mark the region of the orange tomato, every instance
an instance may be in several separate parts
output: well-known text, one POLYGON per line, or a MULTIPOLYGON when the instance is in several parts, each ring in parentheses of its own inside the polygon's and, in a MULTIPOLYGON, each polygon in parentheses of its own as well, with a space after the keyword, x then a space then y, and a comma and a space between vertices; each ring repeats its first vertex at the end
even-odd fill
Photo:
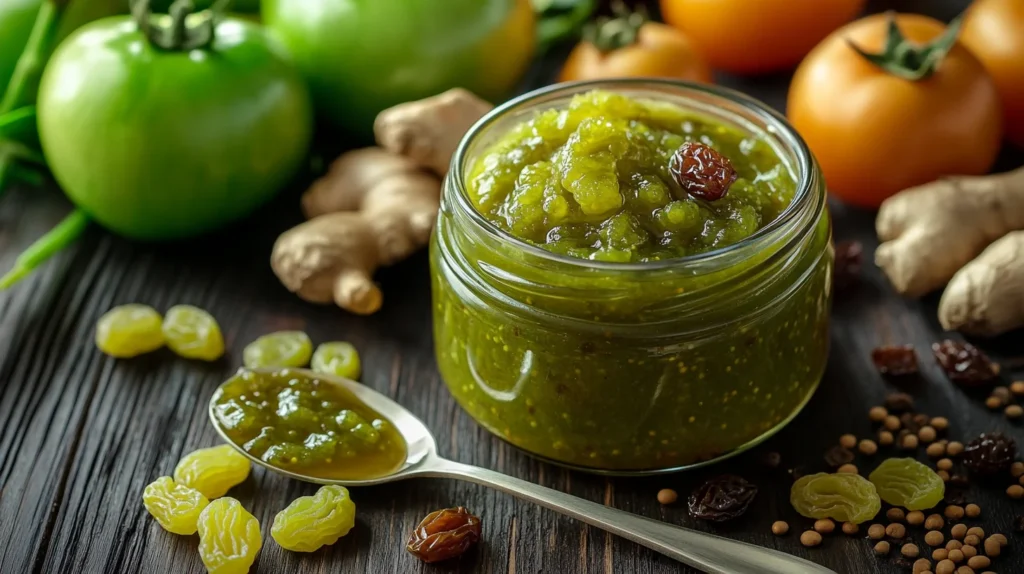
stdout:
POLYGON ((713 67, 739 74, 758 74, 792 68, 821 40, 834 30, 859 14, 867 0, 661 0, 661 11, 665 21, 688 35, 713 67))
POLYGON ((560 74, 560 81, 619 78, 624 77, 660 77, 708 83, 712 82, 712 73, 704 59, 697 53, 689 39, 679 31, 658 22, 644 22, 639 28, 635 42, 603 53, 595 44, 585 41, 579 43, 570 54, 560 74))
MULTIPOLYGON (((833 33, 811 52, 797 70, 790 86, 787 108, 789 120, 806 141, 822 168, 829 191, 850 204, 876 208, 883 200, 901 190, 951 174, 983 174, 991 168, 1001 144, 1001 116, 996 86, 980 62, 964 47, 956 42, 931 75, 917 81, 898 77, 868 61, 848 45, 850 41, 869 53, 881 52, 888 27, 887 15, 879 14, 856 21, 833 33)), ((921 15, 901 14, 896 17, 899 28, 909 41, 922 45, 945 32, 945 24, 921 15)))
POLYGON ((961 42, 978 57, 992 76, 1001 97, 1004 114, 1004 123, 1007 139, 1019 146, 1024 147, 1024 0, 975 0, 968 12, 961 35, 961 42))

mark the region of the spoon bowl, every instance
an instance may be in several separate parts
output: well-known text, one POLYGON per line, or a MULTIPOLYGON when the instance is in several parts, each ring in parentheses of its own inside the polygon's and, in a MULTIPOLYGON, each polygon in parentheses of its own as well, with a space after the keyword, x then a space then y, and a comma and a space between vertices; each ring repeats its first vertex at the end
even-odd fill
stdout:
MULTIPOLYGON (((418 477, 449 478, 464 480, 492 488, 535 503, 630 540, 684 563, 713 574, 836 574, 832 570, 788 554, 680 527, 623 511, 486 469, 444 459, 438 455, 436 441, 426 425, 398 403, 365 385, 339 377, 300 369, 287 370, 345 390, 393 424, 406 442, 407 450, 405 462, 388 474, 356 480, 322 478, 282 469, 252 455, 232 440, 221 426, 216 414, 216 400, 220 393, 215 393, 209 404, 209 416, 221 438, 257 465, 294 479, 320 484, 331 484, 349 487, 370 486, 418 477)), ((256 374, 280 373, 280 369, 251 369, 256 374)))

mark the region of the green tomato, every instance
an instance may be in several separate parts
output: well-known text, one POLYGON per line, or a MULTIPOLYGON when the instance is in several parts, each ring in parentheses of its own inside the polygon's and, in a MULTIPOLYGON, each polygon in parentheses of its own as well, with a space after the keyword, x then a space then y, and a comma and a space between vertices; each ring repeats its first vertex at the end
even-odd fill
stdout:
POLYGON ((486 99, 497 100, 509 94, 528 67, 535 49, 535 21, 531 0, 263 0, 262 8, 263 22, 281 40, 309 82, 318 111, 336 125, 363 139, 372 133, 372 124, 378 112, 395 104, 427 97, 453 87, 463 87, 486 99))
POLYGON ((229 18, 218 25, 211 46, 185 51, 160 49, 152 45, 129 17, 113 17, 86 25, 66 40, 55 52, 43 76, 38 102, 38 119, 41 142, 51 171, 71 200, 102 225, 124 236, 148 240, 174 239, 203 233, 245 216, 280 190, 303 162, 312 134, 312 111, 307 92, 299 74, 279 55, 258 25, 229 18))

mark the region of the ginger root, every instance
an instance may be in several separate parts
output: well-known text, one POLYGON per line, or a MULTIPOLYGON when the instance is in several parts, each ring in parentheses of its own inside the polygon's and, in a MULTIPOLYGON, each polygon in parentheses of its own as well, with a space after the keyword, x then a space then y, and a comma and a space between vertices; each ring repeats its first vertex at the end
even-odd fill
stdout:
POLYGON ((994 336, 1024 325, 1024 231, 1014 231, 994 242, 977 257, 968 263, 952 277, 939 303, 939 318, 943 328, 983 336, 994 336))
POLYGON ((886 200, 880 208, 876 221, 876 231, 882 243, 876 251, 875 262, 884 272, 899 293, 916 297, 929 293, 946 283, 966 264, 992 242, 1011 231, 1024 229, 1024 168, 1006 173, 976 177, 951 177, 906 190, 886 200))
POLYGON ((440 204, 441 178, 445 175, 458 143, 469 127, 489 111, 491 106, 464 90, 452 90, 438 96, 397 106, 381 113, 375 127, 379 146, 346 152, 332 164, 327 174, 314 183, 302 198, 302 207, 308 221, 282 234, 275 243, 270 264, 284 285, 304 299, 316 303, 333 303, 356 314, 371 314, 379 310, 384 297, 372 278, 378 266, 395 264, 427 244, 435 222, 440 204))
POLYGON ((456 88, 436 96, 422 100, 398 105, 380 113, 375 120, 374 131, 378 145, 391 153, 409 158, 419 166, 430 170, 442 177, 448 172, 452 157, 463 135, 481 118, 494 107, 464 89, 456 88))

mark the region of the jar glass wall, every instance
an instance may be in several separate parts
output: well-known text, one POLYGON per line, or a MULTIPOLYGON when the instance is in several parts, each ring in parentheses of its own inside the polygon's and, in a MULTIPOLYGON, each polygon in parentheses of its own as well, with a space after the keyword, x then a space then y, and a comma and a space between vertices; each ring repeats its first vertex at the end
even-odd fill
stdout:
POLYGON ((556 86, 525 95, 495 110, 466 135, 445 184, 439 218, 431 246, 435 347, 440 374, 461 406, 484 427, 520 448, 554 462, 590 470, 630 473, 678 470, 736 453, 766 438, 792 418, 809 399, 822 376, 827 358, 832 265, 831 232, 821 174, 803 142, 779 115, 747 97, 724 89, 657 80, 618 80, 556 86), (500 136, 538 111, 565 106, 573 95, 595 89, 668 102, 769 141, 799 185, 789 209, 747 239, 713 252, 649 263, 610 263, 571 258, 545 251, 497 228, 474 208, 467 195, 465 177, 470 165, 500 136))

